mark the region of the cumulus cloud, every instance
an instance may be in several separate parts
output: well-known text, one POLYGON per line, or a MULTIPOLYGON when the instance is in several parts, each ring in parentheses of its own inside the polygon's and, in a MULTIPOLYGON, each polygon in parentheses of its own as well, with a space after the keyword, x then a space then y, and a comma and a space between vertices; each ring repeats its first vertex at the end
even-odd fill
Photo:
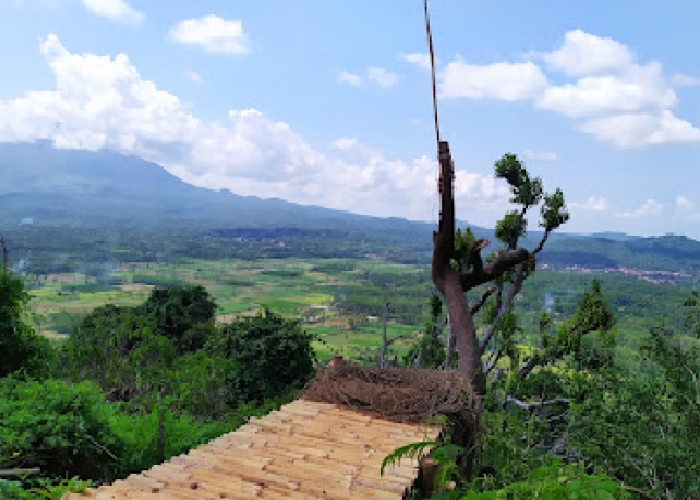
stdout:
POLYGON ((600 118, 587 121, 579 126, 579 130, 591 134, 604 141, 609 142, 620 148, 629 148, 676 143, 691 143, 700 142, 700 130, 687 121, 677 118, 671 111, 665 110, 658 114, 650 113, 627 114, 600 118))
POLYGON ((363 81, 361 76, 356 74, 345 71, 341 71, 338 76, 338 82, 348 84, 353 86, 357 86, 361 85, 363 81))
POLYGON ((491 98, 511 101, 531 99, 540 95, 547 85, 547 79, 538 66, 531 62, 517 63, 496 63, 488 65, 474 65, 466 63, 459 59, 448 64, 440 73, 439 93, 441 98, 463 98, 478 99, 491 98))
POLYGON ((399 59, 406 62, 416 65, 424 69, 429 70, 431 66, 430 59, 430 55, 427 53, 403 53, 399 55, 399 59))
POLYGON ((242 55, 250 52, 249 36, 243 31, 241 21, 223 19, 212 14, 201 18, 183 20, 170 28, 170 39, 179 43, 196 46, 209 53, 218 53, 234 55, 242 55))
POLYGON ((616 216, 620 218, 637 218, 654 216, 658 216, 663 213, 664 205, 652 199, 648 199, 646 203, 639 207, 635 209, 618 213, 616 216))
POLYGON ((646 66, 633 66, 625 70, 624 74, 581 78, 574 84, 549 87, 536 104, 539 107, 552 110, 571 117, 579 117, 595 115, 630 113, 649 110, 658 112, 669 109, 678 103, 677 96, 664 77, 661 65, 657 63, 652 63, 646 66))
POLYGON ((673 87, 700 84, 700 79, 682 74, 667 76, 662 65, 655 61, 639 65, 632 50, 618 41, 577 30, 566 33, 562 46, 552 52, 529 54, 530 59, 542 60, 551 71, 562 73, 574 81, 557 85, 550 84, 539 66, 532 62, 479 65, 466 64, 459 59, 447 65, 439 75, 441 97, 480 99, 491 98, 509 101, 530 100, 537 109, 548 110, 576 120, 575 128, 621 148, 634 148, 675 143, 700 142, 700 129, 691 123, 676 116, 672 110, 679 102, 673 87))
POLYGON ((369 67, 367 70, 367 76, 368 80, 372 82, 381 87, 386 88, 393 86, 397 83, 398 79, 397 75, 386 70, 386 69, 379 67, 369 67))
MULTIPOLYGON (((28 92, 12 100, 0 101, 0 141, 29 141, 46 138, 59 148, 98 150, 108 148, 158 163, 187 182, 210 188, 226 188, 238 194, 281 198, 300 203, 311 203, 373 215, 398 216, 429 220, 431 206, 436 198, 436 161, 424 156, 410 160, 391 159, 371 148, 358 157, 353 151, 362 145, 348 137, 335 143, 342 148, 333 157, 316 150, 286 123, 271 119, 258 109, 230 110, 227 122, 207 122, 195 116, 187 105, 174 95, 161 89, 152 81, 144 79, 123 53, 115 57, 70 53, 55 35, 49 35, 39 46, 55 76, 55 88, 28 92)), ((457 201, 489 215, 485 208, 508 198, 505 185, 489 176, 461 171, 457 173, 457 201)))
POLYGON ((551 67, 556 70, 562 71, 568 75, 577 77, 592 75, 616 73, 621 68, 629 66, 633 60, 633 55, 628 47, 610 38, 597 36, 586 33, 581 30, 575 30, 566 33, 563 45, 555 51, 541 55, 545 62, 551 67))
POLYGON ((572 209, 593 212, 602 212, 607 211, 610 207, 608 202, 605 198, 601 197, 590 196, 586 201, 582 202, 572 202, 568 204, 572 209))
POLYGON ((97 15, 111 20, 131 25, 137 25, 141 23, 145 17, 143 13, 136 10, 123 0, 82 0, 85 7, 97 15))
POLYGON ((538 152, 530 150, 526 150, 524 154, 525 158, 529 160, 540 161, 557 161, 558 157, 557 153, 553 152, 538 152))

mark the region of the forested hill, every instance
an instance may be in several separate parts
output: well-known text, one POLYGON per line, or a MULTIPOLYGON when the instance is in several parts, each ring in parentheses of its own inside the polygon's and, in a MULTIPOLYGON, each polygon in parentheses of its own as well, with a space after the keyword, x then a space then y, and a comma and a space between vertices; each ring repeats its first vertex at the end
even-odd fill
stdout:
MULTIPOLYGON (((49 142, 34 143, 0 143, 0 233, 10 235, 22 248, 40 251, 44 240, 50 240, 53 251, 67 251, 60 244, 61 235, 51 228, 70 226, 73 240, 93 237, 114 242, 117 228, 127 227, 134 231, 166 231, 163 240, 186 239, 178 255, 200 251, 202 237, 206 236, 207 256, 217 257, 217 241, 223 248, 232 239, 258 240, 263 241, 310 240, 317 256, 336 253, 339 240, 357 256, 369 255, 414 262, 427 262, 431 251, 433 224, 394 218, 367 217, 316 206, 303 206, 279 200, 236 195, 228 191, 217 191, 193 186, 168 173, 162 166, 110 151, 55 150, 49 142), (324 253, 322 247, 325 241, 330 250, 324 253)), ((562 267, 625 268, 652 270, 700 272, 700 242, 683 237, 640 238, 621 233, 603 233, 586 236, 562 233, 552 235, 539 262, 562 267)), ((291 245, 286 249, 275 250, 277 256, 306 249, 309 245, 291 245)), ((494 239, 492 230, 475 227, 476 236, 494 239)), ((534 248, 541 235, 534 231, 523 244, 534 248)), ((125 242, 139 240, 135 232, 129 232, 125 242)), ((150 237, 141 239, 156 247, 159 243, 150 237)))
POLYGON ((582 238, 562 238, 552 241, 542 253, 541 262, 562 266, 576 265, 589 268, 625 268, 650 270, 700 272, 700 242, 681 236, 664 236, 649 238, 636 238, 623 241, 592 237, 582 238))

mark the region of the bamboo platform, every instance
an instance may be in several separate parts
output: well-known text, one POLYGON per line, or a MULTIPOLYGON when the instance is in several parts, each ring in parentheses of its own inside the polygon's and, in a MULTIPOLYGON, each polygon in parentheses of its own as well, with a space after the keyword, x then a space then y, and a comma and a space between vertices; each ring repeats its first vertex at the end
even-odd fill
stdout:
POLYGON ((424 440, 434 440, 442 429, 424 425, 396 423, 346 410, 331 404, 297 400, 259 419, 252 420, 238 429, 142 473, 132 475, 111 485, 87 490, 81 494, 65 494, 62 500, 93 499, 265 499, 400 499, 411 486, 418 472, 418 460, 402 459, 398 467, 388 467, 383 478, 379 471, 384 457, 400 446, 424 440))

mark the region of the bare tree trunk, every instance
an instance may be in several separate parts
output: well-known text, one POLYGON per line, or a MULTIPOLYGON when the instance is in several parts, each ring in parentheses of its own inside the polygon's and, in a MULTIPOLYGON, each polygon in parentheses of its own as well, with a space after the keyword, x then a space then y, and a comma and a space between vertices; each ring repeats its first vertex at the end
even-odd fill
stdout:
POLYGON ((0 238, 0 245, 2 248, 2 268, 5 273, 8 271, 9 261, 9 255, 8 250, 5 243, 4 238, 0 238))
POLYGON ((487 390, 481 357, 481 350, 476 335, 476 331, 471 313, 459 279, 459 273, 451 268, 446 277, 445 296, 451 327, 454 334, 459 355, 459 371, 471 382, 471 389, 476 396, 483 396, 487 390))
POLYGON ((471 312, 463 290, 459 270, 451 268, 451 261, 457 257, 455 247, 455 206, 453 192, 453 180, 454 172, 448 143, 443 141, 439 145, 441 204, 441 211, 438 231, 434 233, 434 247, 432 267, 432 278, 438 290, 443 296, 448 311, 451 333, 455 338, 457 348, 459 352, 459 370, 471 384, 471 389, 477 397, 483 397, 486 391, 485 377, 481 360, 481 350, 478 342, 471 312))
MULTIPOLYGON (((438 231, 434 232, 434 247, 432 265, 432 279, 438 291, 442 294, 447 308, 451 333, 454 337, 459 354, 458 370, 471 385, 470 389, 473 394, 474 407, 464 410, 472 413, 471 418, 466 419, 467 425, 480 422, 483 411, 483 400, 486 390, 486 382, 481 357, 481 352, 471 312, 460 278, 460 271, 451 267, 451 261, 458 259, 455 248, 455 206, 453 192, 453 180, 454 172, 448 142, 439 142, 440 179, 439 186, 441 198, 441 210, 438 231)), ((456 428, 455 443, 466 450, 459 460, 459 465, 470 481, 477 450, 475 435, 458 422, 456 428)))
POLYGON ((449 329, 448 333, 446 350, 445 369, 450 369, 452 365, 452 362, 455 356, 456 344, 456 339, 453 331, 449 322, 449 314, 447 320, 447 328, 449 329))
POLYGON ((380 367, 385 369, 386 365, 386 356, 388 344, 387 339, 387 329, 388 309, 389 303, 385 300, 384 306, 383 323, 383 339, 380 358, 380 367))

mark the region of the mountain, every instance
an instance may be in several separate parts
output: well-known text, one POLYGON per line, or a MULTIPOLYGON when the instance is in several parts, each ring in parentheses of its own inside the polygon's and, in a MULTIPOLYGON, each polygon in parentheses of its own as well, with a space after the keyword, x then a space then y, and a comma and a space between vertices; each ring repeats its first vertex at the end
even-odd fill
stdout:
MULTIPOLYGON (((368 217, 316 206, 303 206, 276 199, 263 199, 193 186, 168 173, 162 166, 106 150, 96 152, 54 149, 48 141, 30 143, 0 143, 0 229, 17 228, 21 224, 34 224, 37 230, 64 226, 102 229, 112 226, 126 225, 132 227, 167 229, 173 234, 184 233, 185 228, 198 228, 216 238, 239 237, 257 239, 320 237, 329 236, 350 241, 381 241, 385 247, 409 249, 421 261, 428 257, 432 244, 433 224, 397 218, 368 217)), ((620 233, 604 232, 587 235, 558 232, 552 235, 538 261, 561 266, 578 266, 595 268, 622 267, 655 270, 687 270, 700 273, 700 242, 681 236, 642 238, 620 233)), ((542 234, 533 230, 523 243, 527 248, 535 247, 542 234)), ((494 240, 492 229, 473 227, 475 236, 494 240)), ((464 227, 468 224, 461 220, 458 227, 464 227)))
POLYGON ((279 223, 284 224, 301 219, 325 219, 358 220, 359 216, 336 210, 296 205, 277 199, 264 199, 236 195, 226 191, 216 191, 187 184, 169 173, 161 166, 136 158, 105 150, 93 152, 55 149, 46 140, 33 143, 0 143, 0 201, 3 207, 2 220, 7 223, 13 220, 33 218, 35 223, 100 225, 107 221, 120 221, 140 225, 149 225, 178 220, 225 220, 237 225, 250 226, 279 223))

